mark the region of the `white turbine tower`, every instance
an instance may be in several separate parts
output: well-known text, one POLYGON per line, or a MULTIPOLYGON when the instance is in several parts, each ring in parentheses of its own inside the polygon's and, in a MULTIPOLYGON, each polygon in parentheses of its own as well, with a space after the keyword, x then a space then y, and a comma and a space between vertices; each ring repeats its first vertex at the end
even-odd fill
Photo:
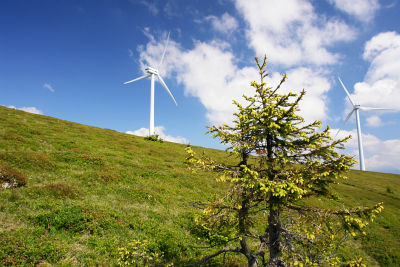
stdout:
POLYGON ((151 79, 150 96, 150 109, 149 136, 154 135, 154 83, 155 77, 157 77, 159 81, 168 93, 176 105, 177 105, 177 103, 174 98, 172 94, 168 88, 166 84, 162 78, 159 74, 158 69, 162 63, 165 55, 169 40, 169 37, 170 33, 168 33, 166 44, 164 48, 162 56, 157 68, 149 67, 148 67, 144 70, 148 73, 144 75, 135 79, 126 82, 123 84, 126 84, 138 81, 146 78, 150 78, 151 79))
POLYGON ((349 119, 354 112, 355 112, 357 128, 358 141, 359 155, 360 170, 365 171, 365 167, 363 150, 362 139, 361 128, 360 123, 359 110, 391 110, 387 108, 379 108, 365 107, 361 107, 361 105, 357 104, 351 99, 350 94, 345 86, 341 80, 339 76, 338 78, 341 84, 347 95, 347 96, 353 107, 352 111, 349 113, 340 127, 335 136, 336 137, 344 125, 349 119))

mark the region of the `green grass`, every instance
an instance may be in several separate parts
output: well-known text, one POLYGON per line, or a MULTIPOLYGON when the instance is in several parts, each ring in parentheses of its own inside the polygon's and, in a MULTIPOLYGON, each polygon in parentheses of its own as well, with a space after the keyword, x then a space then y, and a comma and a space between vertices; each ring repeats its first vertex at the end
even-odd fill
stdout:
POLYGON ((381 266, 400 266, 400 175, 372 172, 351 171, 349 178, 337 187, 345 203, 351 205, 372 205, 378 202, 384 202, 384 209, 381 215, 368 228, 366 235, 358 237, 361 247, 370 257, 375 259, 381 266))
MULTIPOLYGON (((165 262, 172 262, 179 266, 205 256, 209 251, 195 248, 197 238, 192 233, 194 217, 199 211, 190 206, 190 201, 208 201, 224 189, 207 173, 191 173, 185 164, 184 145, 166 142, 155 142, 110 130, 87 126, 40 115, 36 115, 0 106, 0 167, 21 175, 26 179, 26 185, 12 189, 0 189, 0 266, 49 264, 60 266, 103 265, 101 266, 117 265, 118 247, 125 247, 133 240, 145 240, 151 250, 163 253, 165 262)), ((368 205, 383 201, 385 208, 383 214, 368 229, 367 234, 350 243, 339 252, 344 258, 363 257, 369 266, 400 266, 400 175, 352 171, 346 181, 337 187, 347 205, 368 205)), ((225 152, 211 149, 195 148, 199 152, 203 150, 217 160, 231 160, 225 152)))

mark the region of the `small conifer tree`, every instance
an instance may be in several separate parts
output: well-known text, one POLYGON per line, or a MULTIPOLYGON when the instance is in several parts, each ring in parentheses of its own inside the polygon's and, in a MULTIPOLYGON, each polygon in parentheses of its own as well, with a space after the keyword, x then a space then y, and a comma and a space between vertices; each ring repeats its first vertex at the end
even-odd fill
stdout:
POLYGON ((339 181, 355 162, 351 157, 339 154, 337 151, 344 148, 343 144, 349 137, 333 141, 329 134, 329 127, 319 132, 321 121, 306 124, 303 118, 297 114, 300 102, 305 94, 304 90, 298 95, 293 93, 279 94, 280 87, 288 77, 284 74, 277 87, 268 87, 264 80, 269 74, 266 70, 266 57, 261 61, 255 59, 259 70, 260 82, 250 82, 255 91, 253 96, 243 96, 246 101, 245 107, 234 100, 238 110, 231 126, 225 124, 209 127, 209 133, 215 138, 219 138, 221 143, 229 145, 228 150, 237 156, 238 162, 232 165, 218 163, 204 156, 197 156, 191 147, 187 147, 188 161, 192 169, 199 168, 219 173, 219 180, 229 184, 225 195, 211 203, 195 203, 204 210, 202 214, 197 220, 198 232, 213 248, 218 246, 219 250, 193 264, 202 264, 221 254, 232 253, 239 253, 245 256, 249 266, 298 266, 333 265, 340 264, 341 259, 335 255, 339 247, 350 237, 362 232, 368 221, 378 214, 383 208, 381 203, 369 208, 344 208, 343 204, 329 207, 327 203, 339 201, 332 189, 331 185, 339 181))

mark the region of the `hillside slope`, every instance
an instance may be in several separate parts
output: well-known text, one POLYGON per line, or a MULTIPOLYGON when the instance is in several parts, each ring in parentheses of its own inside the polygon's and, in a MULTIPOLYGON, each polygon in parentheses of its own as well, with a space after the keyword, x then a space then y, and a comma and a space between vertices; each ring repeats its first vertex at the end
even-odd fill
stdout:
MULTIPOLYGON (((191 201, 212 199, 221 192, 221 184, 217 184, 214 178, 205 173, 192 174, 184 163, 185 158, 184 145, 166 142, 162 143, 147 141, 142 138, 110 130, 82 125, 45 116, 32 114, 0 106, 0 169, 26 178, 27 185, 13 189, 0 188, 0 265, 25 265, 48 264, 77 266, 82 265, 117 265, 118 247, 124 247, 133 240, 145 240, 149 248, 163 253, 165 261, 183 265, 206 254, 207 250, 195 248, 197 237, 191 234, 195 214, 199 212, 190 206, 191 201)), ((369 265, 400 266, 400 175, 352 171, 348 180, 337 187, 347 204, 358 205, 374 204, 385 201, 385 210, 382 217, 370 227, 366 235, 351 243, 340 252, 343 257, 363 257, 369 265)), ((220 160, 227 160, 225 151, 197 148, 220 160)))

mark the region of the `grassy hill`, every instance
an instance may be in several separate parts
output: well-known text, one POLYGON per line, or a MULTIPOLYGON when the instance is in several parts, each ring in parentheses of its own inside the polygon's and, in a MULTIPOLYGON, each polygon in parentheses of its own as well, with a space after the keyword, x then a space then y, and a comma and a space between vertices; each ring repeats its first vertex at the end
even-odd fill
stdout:
MULTIPOLYGON (((82 125, 45 116, 32 114, 0 106, 0 172, 26 181, 26 185, 12 189, 0 188, 0 266, 45 264, 66 266, 95 265, 108 266, 117 264, 118 248, 125 247, 133 240, 145 241, 151 250, 163 253, 165 262, 172 262, 179 266, 198 259, 210 251, 198 248, 197 238, 193 233, 194 217, 199 211, 190 206, 191 201, 208 201, 220 193, 222 185, 217 183, 208 173, 191 173, 184 162, 185 158, 184 145, 166 142, 162 143, 147 141, 143 138, 104 129, 82 125)), ((342 257, 363 257, 368 266, 400 266, 400 175, 352 171, 346 181, 337 188, 343 197, 344 204, 353 205, 368 205, 383 201, 385 208, 382 216, 368 228, 367 234, 350 243, 339 252, 342 257)), ((195 148, 220 160, 231 160, 223 151, 195 148)), ((234 257, 230 262, 240 264, 234 257)))

